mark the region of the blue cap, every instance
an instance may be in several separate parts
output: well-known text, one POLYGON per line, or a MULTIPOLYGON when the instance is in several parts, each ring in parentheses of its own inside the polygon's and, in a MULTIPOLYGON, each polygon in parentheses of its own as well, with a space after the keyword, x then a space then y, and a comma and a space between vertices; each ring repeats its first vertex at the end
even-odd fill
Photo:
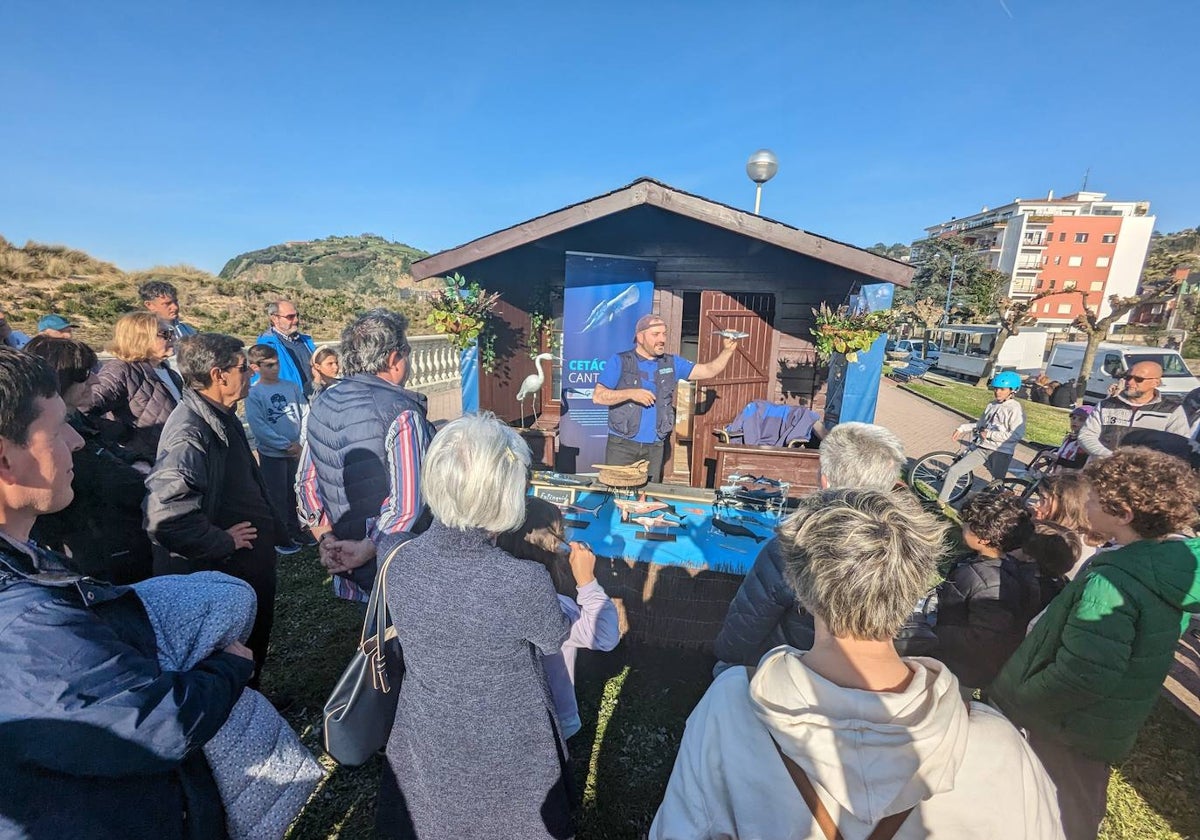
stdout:
POLYGON ((39 332, 49 329, 62 330, 77 326, 63 316, 55 314, 46 315, 39 319, 37 326, 39 332))

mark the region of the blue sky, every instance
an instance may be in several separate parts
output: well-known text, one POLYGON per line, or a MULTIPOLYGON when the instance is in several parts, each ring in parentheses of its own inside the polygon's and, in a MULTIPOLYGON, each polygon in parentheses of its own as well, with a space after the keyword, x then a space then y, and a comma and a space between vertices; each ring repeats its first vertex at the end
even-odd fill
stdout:
POLYGON ((130 269, 184 262, 215 271, 234 254, 288 240, 372 232, 430 250, 446 248, 648 175, 723 202, 752 208, 753 188, 743 168, 748 154, 765 145, 780 157, 780 173, 765 187, 763 214, 856 245, 911 240, 927 225, 1013 199, 1075 191, 1090 165, 1090 187, 1121 199, 1149 199, 1163 231, 1200 225, 1200 173, 1195 154, 1200 125, 1193 55, 1179 34, 1200 31, 1200 3, 1147 0, 993 0, 793 2, 417 3, 159 2, 12 2, 0 11, 0 236, 69 244, 130 269))

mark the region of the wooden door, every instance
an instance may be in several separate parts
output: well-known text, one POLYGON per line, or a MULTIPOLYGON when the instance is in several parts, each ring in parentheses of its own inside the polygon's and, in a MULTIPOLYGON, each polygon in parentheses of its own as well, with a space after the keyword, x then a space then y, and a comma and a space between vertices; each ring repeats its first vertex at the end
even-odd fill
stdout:
POLYGON ((718 291, 702 291, 701 296, 699 350, 698 357, 701 362, 711 361, 719 354, 724 340, 716 332, 727 329, 748 333, 750 337, 741 341, 733 358, 718 377, 697 383, 692 449, 691 484, 697 487, 712 486, 716 468, 714 429, 722 428, 734 419, 751 400, 769 398, 775 336, 772 324, 776 297, 771 294, 730 294, 718 291))

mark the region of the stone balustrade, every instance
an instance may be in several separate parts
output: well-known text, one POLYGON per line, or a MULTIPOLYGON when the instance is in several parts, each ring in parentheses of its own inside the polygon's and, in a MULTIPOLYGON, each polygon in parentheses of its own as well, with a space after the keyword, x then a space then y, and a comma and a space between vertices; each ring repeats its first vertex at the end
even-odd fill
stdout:
POLYGON ((406 386, 424 393, 451 387, 458 388, 460 379, 459 352, 453 348, 446 337, 438 335, 410 336, 409 341, 411 348, 409 377, 406 386))

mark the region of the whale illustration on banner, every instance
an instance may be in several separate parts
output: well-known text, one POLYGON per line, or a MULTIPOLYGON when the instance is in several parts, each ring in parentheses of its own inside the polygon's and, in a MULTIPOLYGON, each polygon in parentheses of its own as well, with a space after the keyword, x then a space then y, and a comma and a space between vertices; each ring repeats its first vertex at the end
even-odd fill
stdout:
POLYGON ((635 284, 631 284, 616 296, 607 300, 603 300, 593 308, 580 332, 585 333, 603 325, 610 323, 623 311, 636 304, 640 298, 639 290, 635 284))

